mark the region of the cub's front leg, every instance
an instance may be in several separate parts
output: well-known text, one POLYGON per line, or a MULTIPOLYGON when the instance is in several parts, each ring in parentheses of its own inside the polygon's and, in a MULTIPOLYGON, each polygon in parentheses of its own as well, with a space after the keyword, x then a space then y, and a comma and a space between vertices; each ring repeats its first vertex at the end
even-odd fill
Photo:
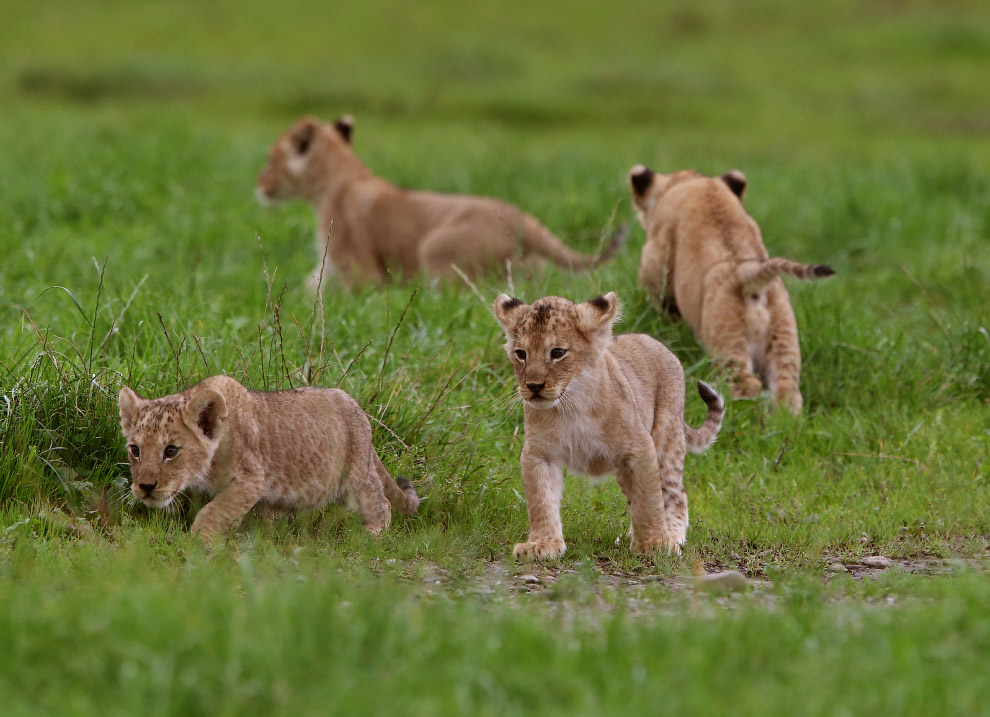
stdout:
POLYGON ((528 448, 524 447, 521 458, 522 477, 526 498, 530 530, 527 542, 516 544, 513 551, 514 558, 518 560, 534 560, 556 558, 564 554, 566 547, 563 537, 560 508, 563 485, 563 472, 561 466, 529 452, 528 448))
POLYGON ((259 468, 242 472, 234 472, 228 485, 200 510, 193 523, 191 532, 207 544, 211 543, 216 537, 224 533, 241 520, 259 501, 264 493, 264 474, 259 468))

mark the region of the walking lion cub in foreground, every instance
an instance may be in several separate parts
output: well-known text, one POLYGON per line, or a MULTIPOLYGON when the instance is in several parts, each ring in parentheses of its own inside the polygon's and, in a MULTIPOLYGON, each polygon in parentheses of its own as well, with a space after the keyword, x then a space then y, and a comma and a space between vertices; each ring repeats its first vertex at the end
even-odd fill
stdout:
POLYGON ((273 143, 267 164, 257 179, 257 197, 264 203, 299 198, 310 202, 317 216, 317 248, 320 258, 309 280, 314 290, 321 279, 335 274, 342 283, 384 282, 389 271, 411 276, 421 272, 430 277, 453 278, 457 268, 469 276, 506 268, 506 263, 527 257, 546 259, 561 267, 575 270, 590 269, 606 261, 621 247, 629 233, 625 225, 616 231, 600 256, 585 256, 568 247, 532 216, 509 203, 493 198, 404 190, 371 173, 352 149, 353 119, 347 116, 327 125, 312 117, 303 117, 273 143))
POLYGON ((373 448, 370 421, 355 400, 341 389, 308 387, 279 392, 249 391, 230 376, 214 376, 183 392, 148 401, 125 386, 119 393, 120 420, 129 455, 133 495, 150 507, 164 508, 186 489, 204 490, 214 498, 198 512, 191 529, 206 543, 233 526, 256 505, 267 511, 313 509, 335 501, 361 513, 365 530, 377 534, 389 526, 392 508, 408 514, 416 511, 419 501, 412 484, 404 477, 392 479, 373 448))
POLYGON ((520 459, 530 527, 529 540, 516 545, 513 552, 516 559, 540 559, 560 557, 565 550, 560 513, 564 466, 591 477, 614 473, 628 503, 631 516, 631 550, 642 555, 661 550, 679 554, 688 526, 688 502, 683 483, 683 470, 686 451, 701 452, 715 440, 725 411, 722 399, 709 385, 699 381, 698 389, 709 410, 701 429, 689 428, 684 419, 685 393, 684 374, 680 362, 663 344, 644 334, 612 335, 612 323, 617 320, 619 305, 615 292, 579 304, 551 295, 530 305, 502 293, 494 302, 493 312, 506 334, 505 350, 513 364, 524 409, 525 442, 520 459))
POLYGON ((737 169, 713 179, 689 170, 662 175, 639 164, 629 172, 635 211, 647 235, 641 258, 639 282, 650 291, 653 299, 673 308, 683 316, 707 351, 729 372, 734 398, 757 398, 765 380, 775 404, 782 404, 799 415, 804 401, 799 389, 801 362, 797 326, 789 295, 780 277, 784 273, 804 280, 832 276, 835 270, 825 265, 806 265, 783 258, 769 258, 758 226, 741 205, 747 178, 737 169))

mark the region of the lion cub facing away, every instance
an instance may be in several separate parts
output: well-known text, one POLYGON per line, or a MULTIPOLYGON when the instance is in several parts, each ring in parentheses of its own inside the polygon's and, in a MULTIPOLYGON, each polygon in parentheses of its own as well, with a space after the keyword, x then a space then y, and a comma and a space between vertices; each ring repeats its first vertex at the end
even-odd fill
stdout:
POLYGON ((628 234, 625 226, 616 232, 600 257, 585 256, 571 249, 532 216, 509 203, 492 198, 403 190, 370 172, 351 147, 353 119, 346 116, 329 125, 313 117, 303 117, 273 143, 267 164, 257 179, 257 196, 264 203, 297 198, 308 200, 317 215, 317 249, 320 258, 310 278, 311 288, 334 273, 342 282, 384 282, 388 271, 409 276, 422 272, 431 277, 455 277, 454 265, 471 277, 492 270, 505 270, 506 262, 528 256, 541 257, 571 270, 589 269, 607 260, 620 248, 628 234))
POLYGON ((529 540, 514 547, 516 559, 558 558, 565 550, 560 513, 564 466, 591 477, 614 473, 628 503, 631 516, 631 550, 644 555, 660 549, 678 554, 688 526, 688 504, 683 482, 685 451, 701 452, 715 440, 724 414, 723 401, 711 387, 699 381, 698 389, 709 410, 701 429, 690 428, 684 421, 685 391, 683 368, 677 358, 660 342, 644 334, 611 335, 618 311, 618 301, 614 292, 579 304, 552 295, 529 305, 503 294, 495 300, 493 310, 507 337, 505 348, 514 367, 524 408, 525 442, 520 459, 530 526, 529 540))
POLYGON ((133 495, 150 507, 164 508, 184 489, 206 490, 214 498, 198 512, 191 530, 206 542, 229 529, 256 505, 270 511, 318 508, 333 500, 360 511, 365 529, 377 534, 389 526, 392 508, 406 514, 415 512, 419 502, 411 483, 403 476, 393 481, 373 447, 370 421, 355 400, 342 390, 310 387, 280 392, 249 391, 230 376, 214 376, 183 392, 147 401, 125 386, 119 393, 120 424, 128 444, 133 495))
POLYGON ((737 169, 713 179, 688 170, 662 175, 637 164, 629 173, 636 213, 648 236, 641 255, 639 282, 649 290, 656 301, 668 304, 672 302, 710 354, 728 371, 732 381, 732 395, 737 398, 756 398, 764 386, 757 373, 765 379, 775 404, 782 404, 798 415, 804 403, 799 388, 801 361, 796 321, 788 293, 779 275, 786 274, 802 279, 815 279, 834 275, 834 269, 824 265, 806 265, 783 258, 769 258, 758 226, 741 204, 747 178, 737 169))

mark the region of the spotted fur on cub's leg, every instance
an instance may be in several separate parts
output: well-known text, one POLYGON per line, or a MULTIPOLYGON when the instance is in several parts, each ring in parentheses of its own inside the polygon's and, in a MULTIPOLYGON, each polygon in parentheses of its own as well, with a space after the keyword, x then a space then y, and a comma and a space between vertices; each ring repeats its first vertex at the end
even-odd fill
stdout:
POLYGON ((518 559, 547 559, 562 556, 566 548, 560 514, 564 467, 589 476, 614 474, 629 504, 631 549, 636 553, 679 552, 688 528, 688 504, 683 482, 685 452, 703 452, 716 438, 724 413, 723 401, 711 387, 699 382, 698 391, 708 407, 708 415, 700 429, 689 427, 684 420, 685 389, 682 365, 670 351, 652 337, 636 334, 612 336, 612 323, 617 320, 619 305, 614 292, 577 304, 560 297, 545 297, 529 305, 503 294, 496 299, 493 310, 506 335, 505 349, 512 362, 524 407, 525 441, 520 460, 530 528, 528 540, 516 545, 512 554, 518 559))

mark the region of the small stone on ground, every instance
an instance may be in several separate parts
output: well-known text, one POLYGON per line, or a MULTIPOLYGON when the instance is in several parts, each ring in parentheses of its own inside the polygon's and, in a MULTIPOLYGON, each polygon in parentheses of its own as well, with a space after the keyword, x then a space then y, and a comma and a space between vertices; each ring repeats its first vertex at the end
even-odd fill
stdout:
POLYGON ((863 566, 874 568, 885 569, 891 567, 894 563, 890 558, 880 555, 863 557, 860 561, 863 566))

